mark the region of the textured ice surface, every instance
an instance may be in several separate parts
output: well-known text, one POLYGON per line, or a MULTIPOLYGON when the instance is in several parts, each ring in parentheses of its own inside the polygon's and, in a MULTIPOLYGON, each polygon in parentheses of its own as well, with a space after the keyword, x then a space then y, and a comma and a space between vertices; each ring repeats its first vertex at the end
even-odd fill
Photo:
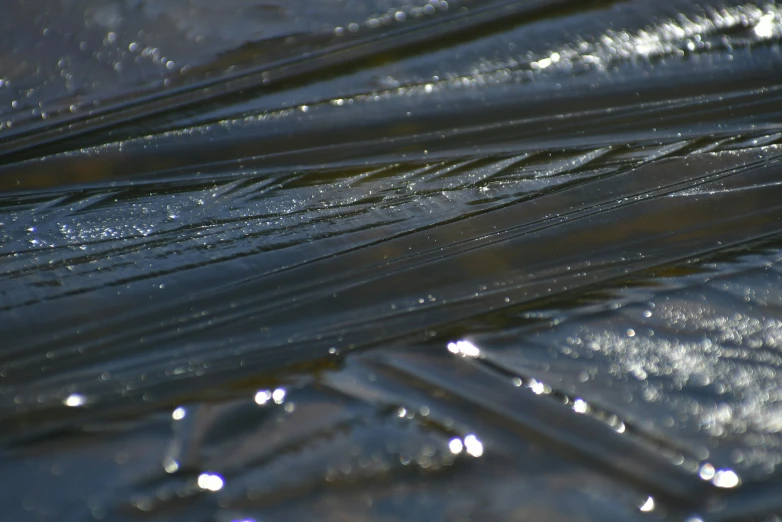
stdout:
POLYGON ((773 2, 524 1, 520 2, 206 2, 55 0, 32 4, 13 0, 0 23, 0 506, 14 520, 512 520, 765 520, 780 514, 782 313, 781 289, 780 11, 773 2))

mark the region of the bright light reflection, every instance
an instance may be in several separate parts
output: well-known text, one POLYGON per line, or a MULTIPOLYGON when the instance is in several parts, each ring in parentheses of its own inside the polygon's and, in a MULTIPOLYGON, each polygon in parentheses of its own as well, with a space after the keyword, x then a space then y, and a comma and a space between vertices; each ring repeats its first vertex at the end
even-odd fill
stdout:
POLYGON ((542 383, 533 379, 530 383, 530 388, 533 392, 534 393, 539 395, 545 392, 545 385, 542 383))
POLYGON ((286 394, 286 390, 282 388, 276 388, 272 393, 272 398, 276 404, 281 404, 284 400, 286 394))
POLYGON ((578 413, 585 413, 589 411, 589 407, 588 405, 584 400, 580 399, 576 399, 574 402, 573 406, 573 410, 578 413))
POLYGON ((477 357, 481 354, 479 348, 474 345, 470 342, 465 340, 460 340, 455 342, 449 342, 447 346, 449 352, 466 357, 477 357))
POLYGON ((223 479, 219 475, 211 473, 202 473, 198 478, 198 486, 202 489, 214 492, 218 491, 223 488, 224 483, 223 479))
POLYGON ((459 438, 453 438, 449 443, 449 447, 450 451, 454 454, 458 454, 462 452, 464 446, 462 442, 459 438))
POLYGON ((639 509, 643 512, 649 512, 653 511, 655 507, 655 503, 653 498, 650 495, 645 502, 639 509))
POLYGON ((69 407, 78 407, 83 406, 86 402, 86 397, 82 395, 78 394, 70 394, 63 402, 63 404, 69 407))
POLYGON ((255 398, 255 402, 259 405, 265 405, 272 397, 272 393, 267 390, 261 390, 256 393, 255 398))
POLYGON ((734 488, 740 484, 740 480, 737 474, 733 470, 727 469, 716 471, 712 480, 712 484, 717 487, 722 488, 734 488))
POLYGON ((179 420, 183 419, 186 415, 186 413, 185 409, 181 407, 177 407, 172 413, 172 419, 175 420, 179 420))
POLYGON ((474 434, 470 434, 465 437, 464 442, 464 446, 467 453, 476 458, 482 456, 483 452, 483 445, 480 441, 474 434))
POLYGON ((775 17, 773 13, 767 13, 761 16, 754 28, 755 34, 760 38, 766 39, 771 38, 774 34, 775 29, 776 25, 775 17))

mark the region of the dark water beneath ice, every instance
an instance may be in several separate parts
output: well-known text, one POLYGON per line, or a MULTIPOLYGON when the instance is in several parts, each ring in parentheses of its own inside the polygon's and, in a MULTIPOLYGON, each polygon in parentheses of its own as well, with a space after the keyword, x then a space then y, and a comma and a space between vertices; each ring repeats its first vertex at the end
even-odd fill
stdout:
POLYGON ((162 1, 11 0, 0 24, 0 506, 8 520, 266 521, 271 520, 624 520, 753 521, 782 517, 782 103, 782 13, 773 2, 518 1, 403 2, 369 1, 162 1))

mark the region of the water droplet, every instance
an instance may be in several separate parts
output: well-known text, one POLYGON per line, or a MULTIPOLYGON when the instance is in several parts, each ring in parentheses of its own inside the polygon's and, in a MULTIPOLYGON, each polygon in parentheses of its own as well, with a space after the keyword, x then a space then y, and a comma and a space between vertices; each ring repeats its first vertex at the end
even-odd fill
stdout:
POLYGON ((164 462, 163 467, 164 465, 164 469, 167 473, 172 474, 179 470, 179 466, 178 462, 170 458, 167 458, 164 462))

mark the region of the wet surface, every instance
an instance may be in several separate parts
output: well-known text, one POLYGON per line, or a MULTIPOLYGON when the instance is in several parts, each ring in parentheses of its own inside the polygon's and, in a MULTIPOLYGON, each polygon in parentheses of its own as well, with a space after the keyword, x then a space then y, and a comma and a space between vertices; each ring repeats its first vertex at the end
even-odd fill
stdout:
POLYGON ((773 2, 427 2, 231 2, 49 1, 35 12, 24 2, 11 2, 0 42, 0 475, 0 507, 14 520, 131 520, 243 522, 269 520, 773 520, 782 515, 782 351, 782 213, 779 42, 782 16, 773 2))

